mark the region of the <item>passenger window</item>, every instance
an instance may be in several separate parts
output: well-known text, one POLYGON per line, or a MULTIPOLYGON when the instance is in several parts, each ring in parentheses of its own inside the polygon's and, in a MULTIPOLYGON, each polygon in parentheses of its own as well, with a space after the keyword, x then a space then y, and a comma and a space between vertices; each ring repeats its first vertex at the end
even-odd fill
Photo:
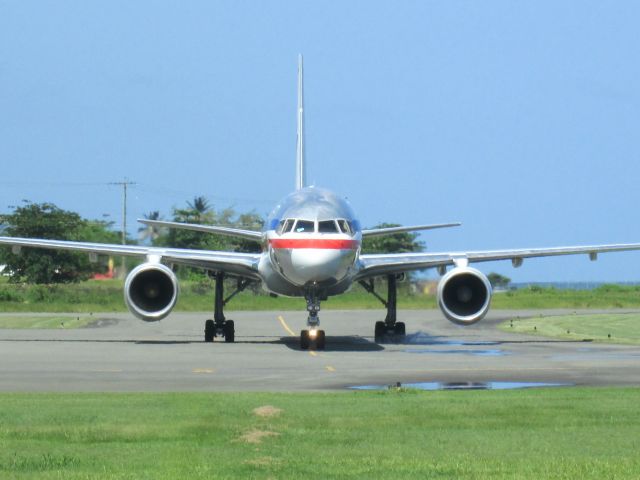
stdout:
POLYGON ((351 230, 346 220, 341 219, 337 220, 337 221, 341 231, 344 233, 349 234, 351 234, 351 230))
POLYGON ((295 232, 298 233, 313 233, 315 229, 315 222, 312 221, 298 220, 295 227, 295 232))
POLYGON ((335 221, 331 220, 327 220, 329 221, 319 221, 318 224, 318 229, 319 233, 338 233, 338 230, 335 221))

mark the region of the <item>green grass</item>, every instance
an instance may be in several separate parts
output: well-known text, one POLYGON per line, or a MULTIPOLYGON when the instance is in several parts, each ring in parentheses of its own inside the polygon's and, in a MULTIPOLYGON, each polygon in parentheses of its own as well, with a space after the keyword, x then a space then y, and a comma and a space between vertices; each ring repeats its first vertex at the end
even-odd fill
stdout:
POLYGON ((636 478, 640 469, 640 442, 639 389, 606 389, 564 388, 535 390, 444 392, 367 392, 312 394, 0 394, 0 478, 74 479, 277 478, 457 478, 481 479, 508 478, 636 478), (283 410, 277 417, 257 417, 252 409, 269 404, 283 410), (260 443, 248 442, 259 437, 260 443))
POLYGON ((640 314, 595 314, 581 315, 549 316, 526 319, 516 319, 512 321, 505 322, 499 326, 502 331, 531 334, 564 339, 579 340, 589 339, 600 342, 632 344, 640 344, 640 314))
POLYGON ((563 290, 552 288, 545 288, 535 287, 495 294, 492 301, 492 308, 505 309, 527 309, 560 308, 585 309, 594 308, 640 308, 640 286, 623 286, 611 284, 602 286, 592 290, 563 290))
MULTIPOLYGON (((119 280, 91 281, 68 285, 22 285, 8 284, 5 279, 0 279, 0 312, 50 312, 54 313, 123 312, 127 310, 123 300, 123 282, 119 280)), ((640 287, 608 285, 594 290, 558 290, 551 288, 534 288, 496 294, 493 298, 492 309, 586 308, 640 308, 640 287)), ((299 310, 306 308, 302 298, 272 298, 260 290, 256 292, 246 291, 240 294, 229 303, 228 310, 272 310, 276 311, 299 310)), ((209 280, 179 282, 181 289, 176 311, 210 311, 213 303, 213 282, 209 280)), ((323 309, 383 309, 382 303, 356 284, 350 292, 330 298, 321 304, 323 309)), ((410 293, 407 284, 401 283, 398 295, 398 304, 400 309, 437 309, 436 296, 410 293)), ((386 290, 383 284, 378 291, 385 296, 386 290)), ((229 282, 227 292, 233 286, 229 282)))
POLYGON ((0 328, 13 329, 65 329, 80 328, 86 326, 93 320, 91 317, 81 316, 17 316, 0 316, 0 328))

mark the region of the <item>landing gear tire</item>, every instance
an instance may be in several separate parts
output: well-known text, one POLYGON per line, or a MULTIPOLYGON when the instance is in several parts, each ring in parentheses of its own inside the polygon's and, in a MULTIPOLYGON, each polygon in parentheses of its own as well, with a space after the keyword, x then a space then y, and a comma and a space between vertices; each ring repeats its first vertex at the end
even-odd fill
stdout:
POLYGON ((215 325, 213 319, 209 319, 205 321, 204 340, 207 343, 211 343, 214 341, 215 333, 215 325))
POLYGON ((316 336, 316 341, 315 339, 316 345, 316 349, 319 350, 324 350, 325 348, 325 334, 324 330, 318 330, 316 336))
POLYGON ((374 337, 376 343, 381 343, 385 341, 385 337, 389 336, 393 336, 396 340, 405 336, 406 329, 404 322, 396 322, 397 314, 397 281, 400 277, 397 274, 387 275, 387 298, 386 300, 375 292, 373 278, 366 281, 360 281, 360 283, 368 293, 370 293, 380 300, 387 310, 385 321, 377 321, 375 324, 374 337))
POLYGON ((300 348, 303 350, 308 350, 310 345, 310 341, 309 332, 308 330, 302 330, 300 336, 300 348))
POLYGON ((224 307, 233 297, 247 288, 251 281, 244 279, 239 279, 235 290, 226 298, 224 295, 224 284, 225 274, 222 272, 211 272, 210 276, 215 279, 214 310, 214 319, 205 320, 205 342, 213 342, 216 336, 223 336, 225 343, 233 343, 235 340, 235 333, 234 322, 231 320, 226 320, 224 313, 224 307))
POLYGON ((379 321, 375 323, 375 331, 374 335, 375 341, 377 343, 383 342, 386 331, 385 323, 381 321, 379 321))
POLYGON ((233 343, 235 339, 235 333, 234 324, 233 320, 227 320, 223 328, 225 340, 226 343, 233 343))

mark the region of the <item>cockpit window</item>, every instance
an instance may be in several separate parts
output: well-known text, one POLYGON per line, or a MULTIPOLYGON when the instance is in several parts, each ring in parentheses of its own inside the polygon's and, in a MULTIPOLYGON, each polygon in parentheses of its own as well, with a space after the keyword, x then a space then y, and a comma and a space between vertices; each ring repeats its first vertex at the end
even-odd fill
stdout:
POLYGON ((318 224, 318 232, 321 233, 338 233, 338 230, 336 224, 334 220, 328 220, 326 221, 319 221, 318 224))
POLYGON ((342 233, 350 234, 351 236, 352 232, 352 231, 347 221, 343 219, 338 219, 337 222, 339 226, 342 233))
POLYGON ((291 219, 281 220, 278 228, 277 233, 280 234, 286 233, 291 231, 294 223, 294 220, 291 219))
POLYGON ((315 222, 311 221, 302 220, 298 220, 295 226, 294 231, 297 233, 313 233, 315 229, 315 222))

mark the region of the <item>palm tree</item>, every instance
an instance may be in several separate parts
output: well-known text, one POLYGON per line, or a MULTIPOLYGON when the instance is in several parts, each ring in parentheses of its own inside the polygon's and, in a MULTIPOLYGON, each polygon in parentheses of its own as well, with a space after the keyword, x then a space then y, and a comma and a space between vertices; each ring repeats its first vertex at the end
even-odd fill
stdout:
MULTIPOLYGON (((153 244, 163 233, 163 228, 153 225, 143 225, 138 228, 139 235, 140 241, 148 241, 153 244)), ((161 216, 159 211, 152 211, 144 215, 144 218, 148 220, 161 220, 161 216)))
POLYGON ((199 223, 203 216, 211 210, 211 206, 205 196, 195 196, 192 202, 187 202, 188 207, 193 211, 193 214, 199 223))

